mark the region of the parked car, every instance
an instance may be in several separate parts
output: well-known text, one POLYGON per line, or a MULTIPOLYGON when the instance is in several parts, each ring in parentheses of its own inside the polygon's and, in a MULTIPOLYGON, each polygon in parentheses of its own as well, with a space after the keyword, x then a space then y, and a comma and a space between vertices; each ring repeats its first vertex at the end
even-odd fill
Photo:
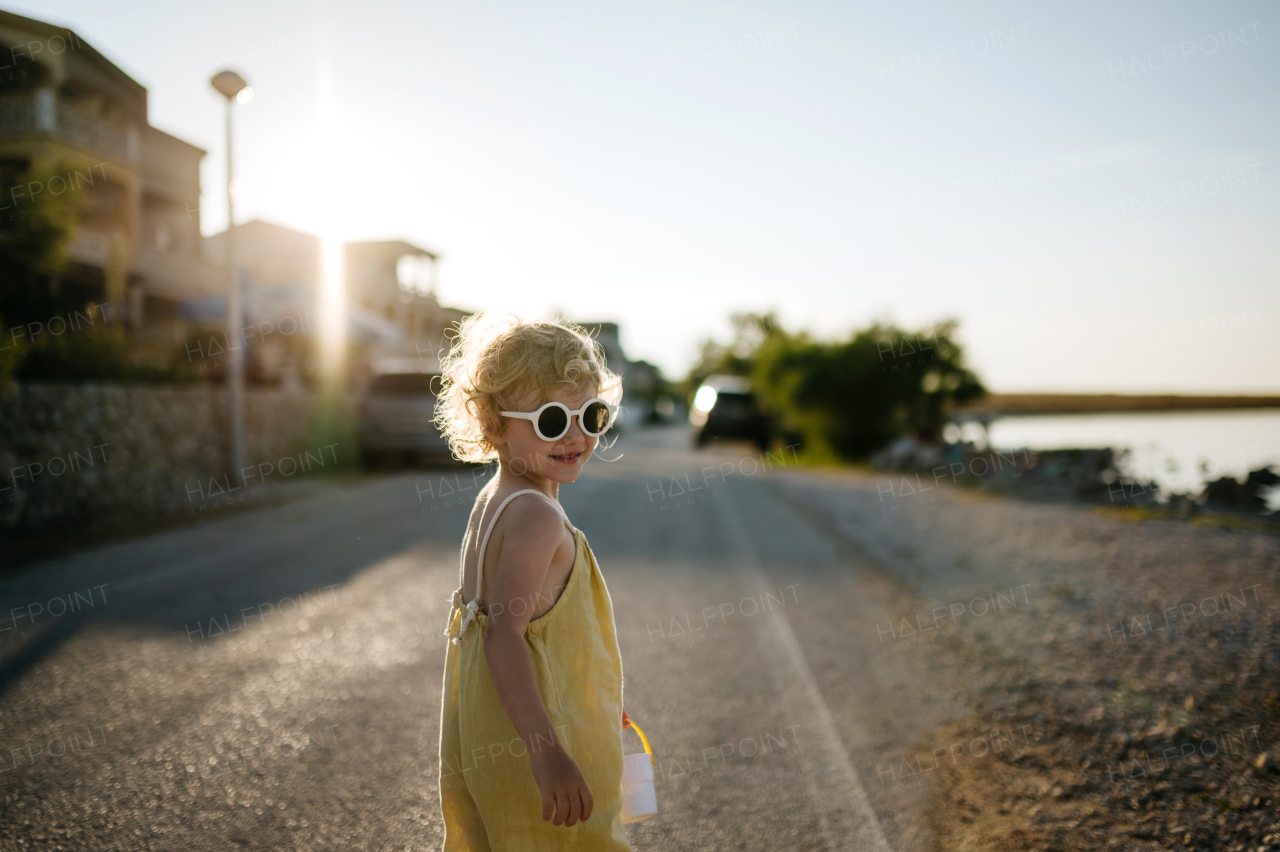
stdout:
POLYGON ((759 407, 744 377, 719 375, 708 377, 696 392, 690 411, 690 422, 696 429, 695 442, 700 448, 714 438, 732 438, 749 440, 757 444, 761 452, 766 452, 770 446, 772 431, 770 419, 759 407))
POLYGON ((428 372, 395 372, 381 374, 373 379, 359 404, 357 430, 362 463, 366 466, 372 466, 382 459, 404 460, 415 455, 425 455, 441 461, 450 457, 447 441, 433 423, 436 405, 436 394, 440 388, 440 374, 428 372))

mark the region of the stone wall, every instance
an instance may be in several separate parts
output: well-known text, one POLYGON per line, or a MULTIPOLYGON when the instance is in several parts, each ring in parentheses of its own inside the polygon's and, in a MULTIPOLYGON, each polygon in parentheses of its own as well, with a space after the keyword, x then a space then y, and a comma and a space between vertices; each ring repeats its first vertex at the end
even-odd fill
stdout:
POLYGON ((51 383, 16 384, 0 396, 0 528, 56 530, 70 524, 93 524, 113 519, 189 513, 227 499, 232 486, 247 485, 240 493, 326 467, 332 468, 352 461, 352 448, 320 438, 313 421, 318 398, 309 394, 254 390, 245 391, 245 465, 253 467, 240 482, 228 475, 227 391, 208 387, 51 383))

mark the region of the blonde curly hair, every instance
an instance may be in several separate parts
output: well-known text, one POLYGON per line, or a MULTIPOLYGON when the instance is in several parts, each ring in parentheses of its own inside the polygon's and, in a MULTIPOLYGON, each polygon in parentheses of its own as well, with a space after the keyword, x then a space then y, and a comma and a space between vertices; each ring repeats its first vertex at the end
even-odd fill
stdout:
POLYGON ((607 368, 603 347, 582 327, 563 321, 526 321, 514 314, 478 313, 459 322, 451 350, 441 361, 442 382, 433 421, 447 440, 454 457, 463 462, 484 462, 498 458, 497 450, 485 434, 486 426, 492 434, 504 434, 508 421, 499 412, 511 409, 533 388, 544 392, 558 386, 577 389, 588 383, 594 386, 596 395, 617 406, 622 398, 622 377, 607 368))

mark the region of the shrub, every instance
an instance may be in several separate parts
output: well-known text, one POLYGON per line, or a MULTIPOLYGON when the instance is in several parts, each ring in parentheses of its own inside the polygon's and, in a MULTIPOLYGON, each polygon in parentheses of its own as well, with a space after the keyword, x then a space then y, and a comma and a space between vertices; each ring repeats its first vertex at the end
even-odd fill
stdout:
POLYGON ((845 342, 820 341, 803 332, 787 333, 773 315, 735 315, 736 338, 731 345, 704 344, 703 356, 690 378, 695 383, 710 373, 723 372, 747 376, 760 403, 774 418, 777 429, 788 439, 799 437, 811 457, 861 460, 901 435, 910 434, 933 441, 955 407, 986 393, 978 377, 964 366, 962 349, 954 338, 957 323, 947 320, 930 329, 914 332, 879 323, 855 332, 845 342))
POLYGON ((136 382, 141 381, 175 382, 192 381, 196 378, 173 365, 164 367, 133 363, 130 359, 128 341, 123 329, 105 326, 87 332, 57 336, 44 335, 23 347, 16 361, 14 377, 21 380, 60 381, 92 380, 136 382))

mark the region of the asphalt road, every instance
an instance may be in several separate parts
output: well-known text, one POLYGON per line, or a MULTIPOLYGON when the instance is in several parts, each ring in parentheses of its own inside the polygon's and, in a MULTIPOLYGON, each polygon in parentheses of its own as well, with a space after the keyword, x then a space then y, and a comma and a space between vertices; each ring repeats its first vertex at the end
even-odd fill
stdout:
MULTIPOLYGON (((0 848, 46 850, 422 850, 439 848, 437 741, 445 624, 468 507, 483 481, 470 471, 412 470, 334 486, 299 501, 77 554, 0 579, 0 848)), ((562 504, 598 554, 614 603, 624 668, 626 710, 649 734, 658 762, 658 817, 627 827, 636 850, 917 850, 930 848, 926 788, 885 783, 883 765, 921 733, 959 714, 908 657, 886 658, 878 625, 890 623, 887 606, 912 579, 876 549, 874 521, 850 528, 839 507, 855 503, 874 519, 875 491, 861 481, 798 471, 787 454, 762 463, 745 444, 693 452, 682 430, 629 433, 577 483, 561 490, 562 504)))

